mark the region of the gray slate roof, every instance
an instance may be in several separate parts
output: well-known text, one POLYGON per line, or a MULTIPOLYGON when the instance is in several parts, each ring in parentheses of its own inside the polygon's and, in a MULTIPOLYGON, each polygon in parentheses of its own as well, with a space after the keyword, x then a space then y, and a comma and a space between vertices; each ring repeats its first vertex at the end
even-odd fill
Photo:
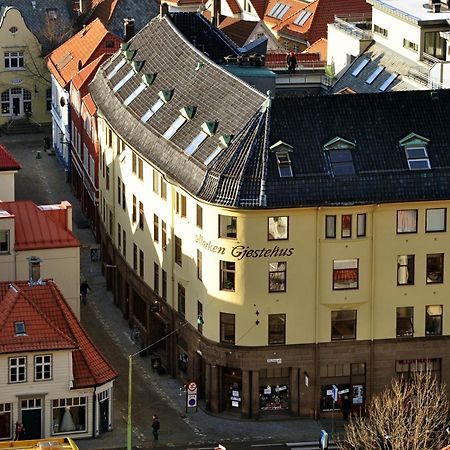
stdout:
POLYGON ((100 111, 119 135, 153 164, 195 196, 209 202, 231 207, 270 208, 440 200, 450 198, 450 133, 447 122, 450 115, 450 90, 428 91, 405 91, 370 94, 275 98, 271 102, 247 85, 212 63, 185 40, 167 17, 155 19, 131 41, 131 49, 137 49, 135 59, 145 60, 144 69, 114 95, 111 88, 130 70, 129 62, 110 81, 106 78, 123 56, 118 55, 103 66, 90 86, 92 95, 100 111), (355 174, 335 176, 328 151, 323 145, 339 137, 354 145, 351 151, 355 174), (431 169, 423 170, 410 170, 400 141, 412 133, 425 138, 431 169), (269 148, 280 140, 291 146, 292 177, 280 178, 275 153, 269 148), (206 140, 192 156, 187 156, 183 150, 197 134, 202 123, 214 119, 220 122, 216 134, 206 140), (160 136, 179 114, 179 109, 191 105, 197 106, 197 114, 181 128, 169 142, 160 136), (139 119, 155 101, 160 90, 174 88, 173 98, 144 125, 139 119), (154 82, 126 108, 122 101, 139 85, 142 72, 157 72, 154 82), (234 134, 233 142, 206 167, 203 161, 217 148, 221 134, 234 134))
POLYGON ((337 93, 341 90, 349 87, 357 93, 373 93, 380 92, 379 89, 392 73, 399 74, 393 83, 389 86, 388 91, 414 90, 419 90, 426 89, 426 87, 411 81, 407 76, 410 68, 417 66, 417 64, 408 59, 377 43, 373 43, 358 57, 340 77, 338 81, 333 86, 329 93, 337 93), (369 76, 381 65, 385 68, 372 84, 365 83, 369 76), (363 59, 369 59, 370 61, 356 77, 352 75, 353 70, 358 66, 363 59))
MULTIPOLYGON (((74 21, 72 10, 72 0, 8 0, 0 3, 0 17, 3 12, 3 8, 10 7, 14 7, 20 11, 28 28, 35 34, 43 47, 43 53, 46 54, 52 49, 52 43, 45 34, 43 27, 47 20, 47 10, 56 8, 58 29, 65 28, 71 29, 73 25, 74 21)), ((74 30, 64 36, 65 41, 72 35, 74 30)))
MULTIPOLYGON (((145 61, 142 70, 136 74, 115 95, 111 89, 132 69, 130 63, 126 63, 110 81, 107 76, 124 56, 118 54, 110 60, 99 70, 90 86, 92 96, 99 109, 116 132, 135 149, 169 176, 193 192, 197 192, 203 183, 206 167, 203 162, 218 146, 222 135, 236 135, 242 127, 258 110, 265 100, 264 96, 238 78, 233 76, 212 62, 201 52, 189 43, 167 17, 154 19, 130 41, 130 49, 136 50, 135 60, 145 61), (187 156, 183 151, 201 130, 201 125, 208 121, 218 121, 216 133, 207 139, 192 156, 187 156), (185 123, 169 142, 161 136, 180 114, 180 108, 195 106, 196 112, 193 118, 185 123), (159 91, 173 89, 173 97, 145 125, 140 119, 144 114, 157 100, 159 91), (146 73, 157 73, 154 82, 141 93, 129 106, 125 107, 122 102, 141 84, 141 76, 146 73)), ((202 23, 204 19, 193 13, 202 23)))

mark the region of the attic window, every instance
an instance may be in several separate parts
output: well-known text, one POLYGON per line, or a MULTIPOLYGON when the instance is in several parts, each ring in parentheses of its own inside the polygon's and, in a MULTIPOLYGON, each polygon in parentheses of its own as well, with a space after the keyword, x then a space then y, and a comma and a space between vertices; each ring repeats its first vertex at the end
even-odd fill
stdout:
POLYGON ((56 20, 57 18, 57 9, 53 8, 50 8, 46 10, 47 15, 50 20, 56 20))
POLYGON ((18 335, 26 335, 26 330, 25 323, 22 321, 17 321, 19 322, 15 322, 15 334, 18 335))
POLYGON ((276 151, 276 158, 278 166, 279 174, 281 178, 290 177, 294 176, 293 175, 289 153, 286 151, 280 152, 282 151, 278 151, 277 153, 276 151))
POLYGON ((176 120, 170 125, 168 129, 164 132, 163 137, 168 140, 170 140, 173 136, 182 126, 187 120, 187 118, 180 114, 176 120))
POLYGON ((332 167, 333 173, 336 176, 352 175, 355 174, 355 170, 352 158, 351 150, 347 149, 334 149, 328 151, 332 167))
POLYGON ((188 155, 192 155, 198 148, 207 138, 208 134, 202 130, 191 142, 186 148, 184 152, 188 155))
POLYGON ((114 41, 112 40, 107 40, 105 44, 106 48, 114 48, 114 41))
POLYGON ((131 79, 135 73, 135 71, 134 70, 130 70, 118 83, 114 86, 113 91, 115 93, 123 86, 125 85, 127 81, 131 79))
POLYGON ((364 58, 353 71, 352 74, 352 76, 357 77, 360 73, 366 66, 369 62, 370 61, 368 58, 364 58))
POLYGON ((268 14, 268 16, 278 19, 281 19, 286 13, 290 8, 290 6, 282 3, 276 3, 276 4, 268 14))
POLYGON ((9 32, 13 34, 15 34, 18 30, 19 29, 15 26, 13 26, 9 28, 9 32))
POLYGON ((302 10, 294 21, 294 25, 295 24, 299 26, 303 26, 308 19, 312 14, 310 11, 304 10, 303 11, 302 10))
POLYGON ((233 138, 233 135, 229 134, 225 134, 219 137, 219 144, 215 150, 204 160, 204 164, 208 166, 218 155, 221 151, 229 146, 233 138))
POLYGON ((410 170, 421 170, 430 169, 431 167, 426 149, 425 147, 406 147, 405 150, 408 166, 410 170))
POLYGON ((384 66, 378 66, 371 74, 367 79, 366 82, 368 85, 372 84, 379 75, 383 72, 384 68, 384 66))
POLYGON ((110 79, 114 77, 118 72, 126 63, 127 62, 125 59, 121 59, 116 65, 111 72, 107 75, 107 79, 110 79))
POLYGON ((144 91, 147 86, 148 85, 144 82, 142 82, 123 102, 124 106, 128 106, 142 91, 144 91))
POLYGON ((141 117, 141 122, 146 123, 153 115, 157 113, 160 108, 165 104, 171 100, 173 94, 173 90, 166 89, 159 92, 158 94, 160 98, 153 104, 145 114, 141 117))

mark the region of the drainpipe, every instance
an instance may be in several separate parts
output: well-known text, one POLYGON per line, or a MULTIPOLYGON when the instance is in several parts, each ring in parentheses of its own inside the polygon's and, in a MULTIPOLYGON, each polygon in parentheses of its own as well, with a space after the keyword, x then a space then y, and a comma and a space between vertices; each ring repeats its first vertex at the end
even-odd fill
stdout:
POLYGON ((315 292, 315 328, 314 333, 315 337, 314 341, 314 368, 315 372, 314 377, 314 410, 314 419, 318 421, 318 413, 317 408, 318 398, 318 385, 320 380, 319 376, 320 372, 319 363, 319 353, 318 344, 319 338, 318 334, 319 324, 319 302, 320 288, 319 283, 320 263, 319 259, 320 249, 320 213, 321 207, 319 206, 316 210, 316 259, 315 292))
POLYGON ((97 408, 97 401, 96 386, 94 387, 93 396, 93 435, 91 436, 95 438, 97 435, 96 424, 97 414, 96 415, 97 408))

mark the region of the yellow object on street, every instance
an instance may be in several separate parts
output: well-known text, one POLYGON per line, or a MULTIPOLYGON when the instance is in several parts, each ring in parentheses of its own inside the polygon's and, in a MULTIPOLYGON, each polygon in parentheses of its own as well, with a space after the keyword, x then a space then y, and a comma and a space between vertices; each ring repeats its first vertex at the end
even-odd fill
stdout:
POLYGON ((35 450, 79 450, 76 444, 71 438, 65 437, 57 437, 53 438, 29 440, 6 441, 0 442, 0 450, 7 449, 22 450, 26 450, 30 449, 35 450))

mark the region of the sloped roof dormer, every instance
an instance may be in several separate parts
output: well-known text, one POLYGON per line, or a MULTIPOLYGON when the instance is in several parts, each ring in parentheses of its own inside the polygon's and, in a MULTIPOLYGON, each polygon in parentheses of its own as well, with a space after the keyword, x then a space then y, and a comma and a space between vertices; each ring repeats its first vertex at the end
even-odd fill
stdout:
POLYGON ((431 169, 431 165, 429 159, 427 148, 430 140, 426 138, 413 132, 409 133, 409 134, 399 141, 399 144, 404 150, 406 158, 406 161, 410 170, 422 170, 431 169))

